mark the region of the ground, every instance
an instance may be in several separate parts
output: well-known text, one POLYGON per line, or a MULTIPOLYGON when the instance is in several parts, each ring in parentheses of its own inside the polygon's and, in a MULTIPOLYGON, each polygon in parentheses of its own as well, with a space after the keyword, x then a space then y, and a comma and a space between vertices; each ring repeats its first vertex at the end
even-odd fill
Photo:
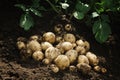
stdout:
POLYGON ((111 23, 111 26, 115 25, 114 26, 114 28, 112 27, 112 31, 113 33, 111 37, 110 36, 111 41, 107 43, 103 44, 100 44, 97 42, 95 40, 89 29, 89 27, 84 26, 84 24, 76 22, 75 21, 75 25, 77 29, 77 33, 82 35, 85 39, 89 41, 91 45, 91 51, 95 53, 98 55, 101 61, 101 64, 99 64, 107 69, 107 73, 100 73, 92 71, 91 72, 89 75, 84 75, 79 72, 71 72, 67 70, 66 71, 62 71, 56 74, 52 73, 48 66, 44 65, 40 62, 37 62, 31 59, 26 61, 22 61, 20 56, 19 51, 16 46, 16 39, 21 36, 29 38, 28 37, 35 34, 41 34, 41 31, 45 30, 47 31, 51 30, 51 29, 48 23, 51 18, 51 14, 47 14, 43 19, 38 19, 40 18, 35 17, 35 21, 36 23, 35 27, 28 31, 27 32, 23 30, 23 29, 19 27, 19 20, 21 13, 22 12, 17 10, 19 9, 13 8, 13 7, 8 10, 8 7, 5 7, 2 11, 0 15, 0 80, 119 80, 120 78, 120 74, 119 70, 120 66, 120 62, 119 58, 120 54, 119 50, 120 46, 119 39, 120 36, 119 31, 120 29, 117 23, 111 23))

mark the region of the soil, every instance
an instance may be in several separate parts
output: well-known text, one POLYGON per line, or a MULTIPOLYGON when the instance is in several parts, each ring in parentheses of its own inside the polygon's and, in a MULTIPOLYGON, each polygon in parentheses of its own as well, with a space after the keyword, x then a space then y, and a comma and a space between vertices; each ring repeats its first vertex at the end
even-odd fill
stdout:
POLYGON ((1 9, 0 18, 0 80, 120 80, 120 70, 119 72, 120 65, 120 58, 119 60, 120 53, 119 47, 120 49, 120 43, 119 39, 120 35, 119 33, 120 27, 119 29, 119 24, 117 21, 113 21, 110 25, 115 27, 111 27, 112 29, 113 34, 112 34, 107 42, 103 44, 99 44, 99 43, 95 41, 93 34, 92 36, 92 31, 83 23, 78 22, 74 20, 73 19, 74 26, 75 26, 77 30, 76 33, 82 35, 86 40, 90 42, 91 46, 91 51, 95 53, 99 58, 101 62, 100 63, 101 66, 106 68, 107 69, 107 73, 99 73, 92 70, 88 75, 84 75, 80 72, 70 72, 69 70, 61 71, 60 72, 56 74, 51 71, 48 66, 45 65, 40 62, 37 62, 31 59, 30 59, 26 61, 22 61, 21 57, 20 56, 19 51, 16 46, 16 39, 21 36, 28 38, 29 37, 32 35, 37 34, 41 35, 42 31, 51 31, 52 29, 50 24, 48 24, 52 18, 52 14, 46 13, 44 18, 40 19, 38 17, 34 16, 36 18, 34 18, 36 23, 35 26, 28 31, 24 31, 23 29, 19 27, 19 19, 22 12, 17 9, 17 8, 9 6, 3 7, 4 6, 0 4, 3 8, 1 9))

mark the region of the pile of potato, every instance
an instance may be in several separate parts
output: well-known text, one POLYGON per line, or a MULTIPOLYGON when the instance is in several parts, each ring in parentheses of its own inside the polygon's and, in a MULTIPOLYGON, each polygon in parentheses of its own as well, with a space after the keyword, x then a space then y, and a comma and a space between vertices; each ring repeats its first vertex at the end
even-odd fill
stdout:
POLYGON ((80 71, 85 74, 89 73, 92 70, 94 70, 98 72, 106 72, 106 69, 99 66, 99 60, 97 56, 93 53, 89 51, 90 47, 90 46, 89 42, 80 38, 77 38, 76 35, 75 35, 69 32, 73 30, 70 24, 67 24, 65 27, 66 32, 63 32, 61 31, 62 29, 61 25, 59 25, 55 26, 55 32, 46 32, 41 36, 35 35, 31 36, 27 41, 27 39, 23 37, 19 37, 17 40, 17 46, 20 51, 20 53, 22 57, 23 60, 27 59, 31 57, 36 61, 40 61, 47 65, 49 65, 51 70, 55 73, 59 72, 60 70, 64 70, 69 69, 71 71, 80 71))

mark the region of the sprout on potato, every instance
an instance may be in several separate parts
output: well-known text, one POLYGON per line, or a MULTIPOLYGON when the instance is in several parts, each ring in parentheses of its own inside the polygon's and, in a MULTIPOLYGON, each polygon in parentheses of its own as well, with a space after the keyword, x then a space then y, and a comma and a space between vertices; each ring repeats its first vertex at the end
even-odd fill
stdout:
POLYGON ((50 47, 54 47, 53 46, 51 43, 47 42, 42 42, 41 45, 42 50, 45 50, 50 47))
POLYGON ((57 56, 61 54, 59 50, 57 48, 53 47, 51 47, 47 48, 47 50, 45 52, 45 57, 50 60, 50 62, 54 60, 57 56))
POLYGON ((52 32, 47 32, 43 34, 43 37, 44 41, 52 43, 56 42, 55 41, 55 34, 52 32))
POLYGON ((65 70, 68 66, 69 68, 70 63, 69 58, 65 55, 59 55, 54 61, 57 66, 58 66, 60 70, 65 70))
POLYGON ((94 65, 98 65, 99 61, 96 55, 91 52, 87 52, 86 55, 86 56, 88 59, 90 63, 90 64, 96 66, 94 65))
POLYGON ((76 50, 70 50, 66 52, 65 55, 69 58, 70 62, 70 63, 74 63, 76 61, 78 54, 76 50))
POLYGON ((78 63, 84 63, 89 64, 89 62, 88 58, 84 55, 79 55, 78 58, 78 63))
POLYGON ((41 61, 44 57, 44 55, 42 51, 35 51, 32 56, 34 60, 39 61, 41 61))
POLYGON ((68 42, 74 43, 76 40, 75 35, 70 33, 68 33, 64 35, 64 39, 67 43, 68 42))

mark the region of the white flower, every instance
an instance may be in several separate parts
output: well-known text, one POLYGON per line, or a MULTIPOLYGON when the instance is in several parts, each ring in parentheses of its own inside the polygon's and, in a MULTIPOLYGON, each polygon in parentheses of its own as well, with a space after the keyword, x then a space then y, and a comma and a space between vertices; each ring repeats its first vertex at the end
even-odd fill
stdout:
POLYGON ((69 6, 69 4, 65 3, 60 3, 63 9, 67 9, 69 6))
POLYGON ((96 12, 93 12, 92 15, 93 18, 98 17, 100 15, 96 12))

